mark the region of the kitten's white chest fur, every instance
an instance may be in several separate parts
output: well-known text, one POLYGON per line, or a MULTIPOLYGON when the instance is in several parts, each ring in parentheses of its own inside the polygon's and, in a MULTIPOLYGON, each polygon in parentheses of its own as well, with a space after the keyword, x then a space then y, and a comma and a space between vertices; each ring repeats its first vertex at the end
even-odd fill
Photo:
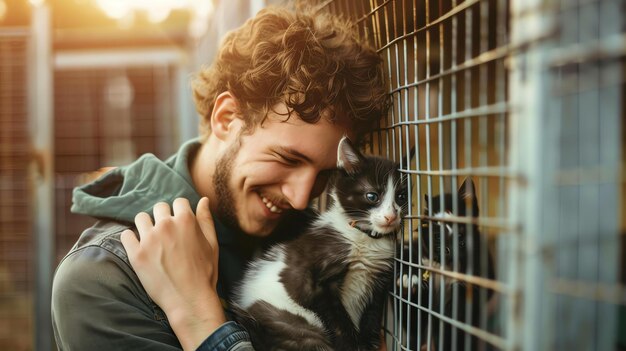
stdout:
POLYGON ((321 215, 315 225, 331 227, 338 231, 351 248, 345 260, 349 267, 341 289, 341 300, 357 330, 359 329, 359 323, 364 309, 372 298, 375 274, 383 270, 391 269, 392 259, 394 253, 393 240, 388 237, 377 239, 373 239, 359 230, 350 226, 349 221, 341 208, 337 206, 321 215))
POLYGON ((325 328, 317 314, 299 304, 290 297, 285 287, 280 280, 280 274, 286 268, 284 246, 278 245, 271 248, 271 259, 255 261, 246 273, 240 293, 236 298, 237 303, 244 309, 248 308, 257 301, 264 301, 274 306, 279 309, 287 310, 306 319, 310 324, 325 328))
MULTIPOLYGON (((349 245, 350 249, 348 254, 344 259, 349 268, 341 287, 341 301, 350 317, 356 329, 359 330, 359 322, 365 308, 372 298, 375 275, 381 271, 390 270, 394 253, 393 240, 389 237, 374 239, 357 229, 350 226, 347 218, 340 207, 334 207, 320 216, 313 225, 334 228, 349 245)), ((237 299, 238 304, 244 308, 248 308, 256 301, 265 301, 278 308, 286 310, 303 317, 312 324, 324 328, 323 324, 316 313, 300 305, 290 297, 284 286, 280 281, 280 273, 286 268, 284 246, 278 245, 272 249, 271 259, 256 261, 247 272, 244 281, 240 294, 237 299)))

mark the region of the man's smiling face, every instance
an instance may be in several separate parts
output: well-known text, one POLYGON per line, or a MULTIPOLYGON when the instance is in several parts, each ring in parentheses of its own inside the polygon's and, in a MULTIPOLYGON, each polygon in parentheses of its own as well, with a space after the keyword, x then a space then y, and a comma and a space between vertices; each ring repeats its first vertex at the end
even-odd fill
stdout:
MULTIPOLYGON (((306 208, 310 199, 316 197, 323 191, 330 171, 335 168, 337 160, 337 146, 346 129, 323 119, 314 124, 305 123, 295 115, 284 122, 285 117, 271 111, 266 121, 261 125, 257 126, 251 134, 243 134, 230 143, 217 162, 213 182, 217 203, 216 216, 229 225, 238 227, 249 235, 266 236, 276 227, 282 217, 290 210, 301 210, 306 208)), ((274 109, 279 113, 286 110, 283 104, 274 109)))

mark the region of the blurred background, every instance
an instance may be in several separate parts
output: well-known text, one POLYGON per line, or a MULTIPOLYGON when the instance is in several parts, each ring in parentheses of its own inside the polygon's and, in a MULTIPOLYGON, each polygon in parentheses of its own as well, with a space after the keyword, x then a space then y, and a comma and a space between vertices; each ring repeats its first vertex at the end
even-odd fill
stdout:
MULTIPOLYGON (((402 284, 390 290, 385 329, 388 350, 419 350, 437 325, 447 325, 481 340, 479 350, 626 350, 626 116, 626 26, 623 0, 303 0, 297 2, 353 19, 358 34, 380 52, 388 78, 392 108, 370 140, 367 152, 395 159, 409 179, 410 205, 401 237, 403 248, 396 259, 396 275, 451 277, 479 288, 480 305, 468 307, 485 312, 478 323, 436 309, 433 300, 404 294, 402 284), (476 218, 454 217, 443 220, 456 228, 465 223, 475 223, 486 238, 484 250, 496 259, 496 278, 423 264, 419 257, 424 225, 431 221, 421 199, 455 191, 466 177, 473 177, 481 215, 476 218)), ((266 6, 284 2, 269 0, 0 0, 0 350, 55 350, 50 321, 50 286, 54 269, 84 229, 94 220, 69 213, 72 188, 88 179, 98 168, 125 165, 147 151, 165 159, 184 141, 196 136, 198 122, 189 87, 190 76, 213 59, 221 37, 266 6)))
POLYGON ((56 265, 74 243, 80 232, 92 223, 91 219, 69 213, 72 188, 100 167, 124 165, 147 151, 164 158, 176 151, 181 142, 196 136, 198 120, 188 84, 192 73, 211 61, 221 37, 272 1, 260 0, 241 1, 187 0, 0 0, 0 350, 55 350, 49 319, 49 295, 51 278, 56 265))

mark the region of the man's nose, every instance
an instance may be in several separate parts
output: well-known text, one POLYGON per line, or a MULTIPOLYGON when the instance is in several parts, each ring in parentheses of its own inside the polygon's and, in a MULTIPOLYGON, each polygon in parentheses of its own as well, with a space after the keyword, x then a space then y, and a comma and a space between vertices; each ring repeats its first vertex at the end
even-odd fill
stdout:
POLYGON ((312 190, 317 176, 317 172, 313 170, 305 170, 305 171, 293 173, 283 186, 282 192, 287 199, 292 208, 299 210, 303 210, 307 208, 312 190))

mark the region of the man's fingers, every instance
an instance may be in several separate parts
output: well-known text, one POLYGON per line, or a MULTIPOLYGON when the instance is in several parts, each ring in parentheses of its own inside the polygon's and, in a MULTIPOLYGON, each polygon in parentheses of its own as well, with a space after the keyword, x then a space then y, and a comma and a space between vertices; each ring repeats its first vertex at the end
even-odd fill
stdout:
POLYGON ((153 211, 154 215, 155 223, 157 223, 163 219, 171 217, 171 212, 170 207, 167 203, 163 202, 159 202, 154 206, 153 211))
POLYGON ((205 237, 212 247, 216 249, 218 246, 215 230, 213 219, 211 213, 209 209, 209 200, 207 197, 203 197, 199 202, 197 206, 196 212, 196 216, 200 227, 205 237))
POLYGON ((153 226, 151 218, 147 213, 143 212, 141 212, 135 216, 135 224, 138 230, 140 235, 144 234, 154 227, 153 226))
POLYGON ((186 212, 192 213, 191 207, 189 201, 185 198, 176 198, 173 203, 173 211, 175 216, 178 216, 186 212))
POLYGON ((150 215, 144 212, 139 212, 135 217, 135 226, 137 227, 137 231, 139 231, 139 235, 141 238, 141 235, 146 233, 155 226, 152 223, 152 218, 150 218, 150 215))
POLYGON ((120 239, 125 249, 130 260, 135 257, 136 253, 139 248, 139 241, 132 230, 128 229, 122 232, 120 239))

